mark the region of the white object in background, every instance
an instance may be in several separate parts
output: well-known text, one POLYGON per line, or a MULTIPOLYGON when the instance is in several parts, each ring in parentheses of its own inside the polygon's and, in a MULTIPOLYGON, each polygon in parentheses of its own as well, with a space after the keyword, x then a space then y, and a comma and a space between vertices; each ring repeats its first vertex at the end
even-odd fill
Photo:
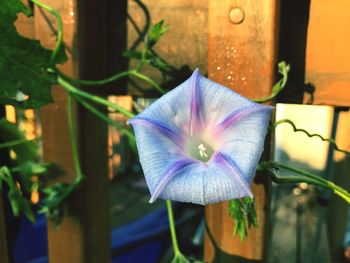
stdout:
MULTIPOLYGON (((292 126, 286 122, 277 126, 275 134, 275 154, 274 159, 278 162, 282 162, 286 164, 295 165, 299 168, 316 171, 322 173, 326 167, 329 143, 325 142, 322 142, 320 138, 316 137, 311 138, 302 132, 294 132, 292 126)), ((289 119, 293 121, 297 128, 303 129, 307 130, 310 134, 316 133, 321 135, 325 138, 330 138, 331 134, 334 111, 333 107, 327 106, 301 105, 297 104, 276 104, 276 121, 283 119, 289 119)))

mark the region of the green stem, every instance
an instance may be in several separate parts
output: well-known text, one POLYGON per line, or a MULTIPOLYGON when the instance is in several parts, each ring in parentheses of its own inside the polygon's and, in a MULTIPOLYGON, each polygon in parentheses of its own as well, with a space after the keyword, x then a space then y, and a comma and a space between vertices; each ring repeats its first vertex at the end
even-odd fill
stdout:
POLYGON ((83 174, 81 170, 80 161, 79 159, 78 148, 75 133, 73 116, 73 112, 72 107, 73 101, 71 96, 68 96, 67 106, 68 122, 68 127, 71 145, 73 162, 76 174, 76 178, 75 180, 76 182, 80 182, 83 178, 83 174))
POLYGON ((61 77, 58 77, 58 83, 66 90, 73 95, 79 96, 88 99, 97 103, 111 108, 121 113, 130 118, 134 117, 134 114, 119 106, 101 97, 89 93, 81 90, 75 87, 71 84, 61 77))
POLYGON ((171 234, 172 241, 174 253, 175 255, 176 256, 181 254, 178 244, 176 235, 174 219, 172 207, 171 201, 169 200, 166 201, 166 202, 168 214, 169 223, 171 234))
POLYGON ((145 81, 162 94, 164 94, 166 93, 162 87, 150 78, 147 76, 135 70, 132 70, 128 72, 130 75, 138 78, 145 81))
POLYGON ((81 98, 77 96, 75 96, 74 99, 76 100, 84 107, 92 113, 94 114, 102 120, 109 124, 109 125, 114 127, 118 129, 121 133, 126 135, 130 140, 135 141, 135 137, 133 133, 122 125, 117 122, 113 121, 91 104, 85 101, 81 98))
POLYGON ((51 14, 55 16, 57 23, 57 39, 55 47, 51 55, 50 61, 54 66, 59 51, 61 47, 62 49, 63 39, 63 24, 62 19, 60 15, 56 10, 49 6, 36 0, 29 0, 32 2, 51 13, 51 14))
POLYGON ((0 148, 6 148, 13 147, 24 144, 34 141, 34 139, 32 140, 28 140, 24 138, 20 139, 7 142, 1 143, 0 144, 0 148))
MULTIPOLYGON (((326 180, 321 177, 306 171, 293 167, 283 164, 274 162, 270 161, 272 162, 267 162, 263 163, 263 167, 264 166, 272 168, 280 168, 288 170, 301 175, 303 176, 282 176, 278 177, 277 175, 274 175, 276 179, 280 180, 282 183, 282 181, 291 182, 306 182, 325 188, 332 190, 333 192, 342 198, 350 204, 350 193, 349 193, 344 189, 330 181, 326 180)), ((274 179, 273 176, 272 179, 274 179)))
MULTIPOLYGON (((148 83, 162 94, 165 94, 165 91, 154 81, 148 77, 140 73, 136 70, 131 70, 122 72, 101 80, 82 80, 74 79, 68 76, 61 72, 54 66, 54 71, 58 72, 62 77, 74 83, 78 83, 82 85, 103 85, 117 80, 123 77, 129 76, 133 76, 143 80, 148 83)), ((63 42, 63 24, 62 19, 60 15, 56 10, 49 6, 37 0, 31 0, 32 2, 48 11, 53 15, 54 15, 57 21, 57 39, 55 47, 51 56, 51 64, 55 64, 56 59, 58 55, 59 50, 62 46, 63 42)))
POLYGON ((300 129, 296 127, 296 126, 291 120, 287 119, 284 119, 277 121, 268 129, 273 130, 280 124, 286 123, 292 126, 294 132, 301 132, 305 134, 309 137, 311 138, 313 137, 317 137, 319 138, 323 141, 331 143, 334 147, 334 150, 341 152, 347 155, 348 156, 350 156, 350 152, 339 148, 336 143, 334 139, 330 138, 325 138, 319 134, 312 134, 307 131, 304 129, 300 129))
POLYGON ((284 61, 283 61, 278 64, 279 72, 282 76, 282 79, 280 80, 273 86, 271 95, 270 95, 267 97, 262 98, 258 99, 251 100, 257 103, 264 103, 273 100, 284 88, 288 80, 288 74, 290 69, 290 65, 285 63, 284 61))
POLYGON ((100 85, 104 85, 115 81, 124 77, 126 77, 130 75, 129 71, 124 71, 111 76, 104 79, 98 80, 89 80, 77 79, 70 77, 59 71, 59 75, 66 79, 72 83, 82 85, 89 86, 100 85))
POLYGON ((62 72, 57 69, 54 70, 57 71, 61 77, 67 80, 72 83, 80 85, 90 86, 97 85, 104 85, 115 81, 124 77, 128 77, 132 76, 144 81, 151 85, 152 87, 156 89, 159 93, 164 94, 166 93, 162 87, 157 83, 147 76, 141 73, 136 69, 137 70, 130 70, 121 72, 101 80, 84 80, 72 78, 66 75, 62 72))

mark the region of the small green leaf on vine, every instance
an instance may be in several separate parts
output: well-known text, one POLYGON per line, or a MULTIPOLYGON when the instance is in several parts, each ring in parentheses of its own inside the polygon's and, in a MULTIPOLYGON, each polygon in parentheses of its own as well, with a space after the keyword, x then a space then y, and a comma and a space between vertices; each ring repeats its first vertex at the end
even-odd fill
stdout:
POLYGON ((245 240, 248 235, 248 229, 252 227, 252 226, 256 227, 258 226, 256 210, 255 209, 255 198, 245 197, 241 199, 230 200, 228 208, 228 214, 233 218, 234 222, 233 236, 238 235, 242 241, 245 240))

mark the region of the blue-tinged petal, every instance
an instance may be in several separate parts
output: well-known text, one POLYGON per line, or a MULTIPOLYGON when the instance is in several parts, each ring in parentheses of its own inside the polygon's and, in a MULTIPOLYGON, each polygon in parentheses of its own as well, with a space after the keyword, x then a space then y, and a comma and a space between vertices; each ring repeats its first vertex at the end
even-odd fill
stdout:
POLYGON ((235 166, 233 161, 221 154, 216 154, 210 162, 206 163, 197 162, 182 169, 168 182, 159 196, 164 199, 169 199, 184 202, 188 202, 205 205, 210 203, 214 203, 226 200, 235 199, 247 196, 252 196, 249 185, 237 167, 235 166))
POLYGON ((148 126, 142 125, 136 123, 134 124, 132 123, 134 129, 139 156, 140 161, 145 177, 148 187, 152 192, 155 188, 162 175, 171 167, 173 166, 173 164, 178 162, 186 157, 176 143, 153 128, 148 126))
POLYGON ((201 103, 201 98, 200 91, 199 80, 201 76, 199 71, 197 68, 192 75, 190 79, 191 79, 191 97, 190 106, 191 106, 190 110, 189 129, 189 135, 193 136, 198 133, 202 131, 202 121, 201 110, 203 106, 201 103))
POLYGON ((229 115, 234 112, 243 108, 255 107, 257 104, 229 89, 200 75, 199 78, 200 93, 201 99, 201 112, 204 124, 208 129, 212 129, 220 123, 229 115))
POLYGON ((185 168, 190 165, 192 165, 199 162, 191 158, 185 158, 183 159, 178 161, 174 163, 165 171, 163 173, 158 179, 158 180, 154 188, 151 192, 152 192, 152 197, 151 195, 150 203, 153 203, 164 190, 164 189, 169 182, 180 172, 185 168))
POLYGON ((248 182, 251 182, 255 174, 255 170, 264 148, 264 143, 272 108, 265 108, 268 110, 258 111, 250 114, 241 119, 236 123, 225 129, 220 135, 219 151, 228 156, 233 160, 234 160, 240 170, 248 182))
POLYGON ((261 105, 259 104, 254 104, 254 105, 243 107, 234 111, 225 117, 217 126, 213 128, 213 132, 212 133, 214 137, 219 136, 228 129, 235 125, 236 124, 242 119, 246 118, 250 115, 254 113, 260 112, 264 112, 268 114, 270 114, 273 108, 273 107, 261 105))
POLYGON ((160 123, 166 124, 170 129, 175 130, 180 130, 188 135, 190 128, 190 124, 191 100, 191 89, 192 79, 194 76, 193 74, 191 77, 174 89, 164 95, 139 114, 138 113, 137 117, 151 120, 155 120, 160 123))
POLYGON ((238 174, 217 159, 213 157, 207 164, 190 158, 181 153, 174 143, 166 137, 157 135, 155 131, 150 127, 135 124, 134 127, 140 160, 150 192, 154 194, 157 188, 164 183, 156 197, 178 201, 195 203, 204 205, 230 199, 239 198, 250 194, 246 189, 246 184, 243 183, 238 174), (164 176, 169 178, 164 182, 164 176))
POLYGON ((267 128, 272 108, 257 104, 222 86, 203 77, 197 69, 190 78, 173 90, 162 97, 141 113, 130 121, 134 128, 140 160, 148 186, 152 194, 151 202, 159 197, 178 201, 205 204, 243 197, 252 195, 249 186, 255 173, 256 167, 262 152, 267 128))
POLYGON ((176 144, 179 148, 183 150, 184 142, 185 138, 183 132, 175 127, 171 128, 165 123, 162 123, 156 120, 149 119, 140 117, 141 116, 137 116, 128 121, 128 124, 132 124, 133 126, 138 125, 148 127, 154 130, 156 136, 158 135, 167 137, 169 140, 176 144))

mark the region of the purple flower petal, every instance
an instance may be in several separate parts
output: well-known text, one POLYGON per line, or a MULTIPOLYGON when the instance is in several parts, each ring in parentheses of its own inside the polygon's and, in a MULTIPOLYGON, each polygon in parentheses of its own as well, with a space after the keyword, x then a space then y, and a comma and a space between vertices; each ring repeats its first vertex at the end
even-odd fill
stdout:
POLYGON ((215 127, 213 132, 213 136, 219 136, 219 134, 223 132, 235 124, 241 119, 246 117, 251 114, 254 113, 261 111, 271 111, 273 107, 258 105, 260 104, 256 104, 253 106, 246 107, 239 109, 236 110, 230 114, 215 127))
POLYGON ((256 167, 263 150, 263 146, 272 108, 268 106, 259 105, 224 87, 205 78, 196 70, 189 79, 162 97, 141 113, 130 121, 134 129, 141 163, 148 186, 152 194, 151 201, 161 198, 200 204, 205 204, 247 196, 251 196, 249 185, 254 176, 256 167))
POLYGON ((219 152, 217 152, 215 156, 215 157, 214 161, 221 165, 231 173, 232 177, 232 183, 237 186, 238 186, 238 190, 236 194, 232 199, 242 198, 243 197, 247 196, 251 197, 253 196, 248 183, 245 179, 244 176, 237 166, 235 162, 227 156, 219 152))
POLYGON ((171 165, 163 174, 159 179, 153 191, 152 192, 151 198, 149 202, 152 203, 156 200, 163 190, 164 188, 171 179, 180 171, 184 168, 197 162, 196 160, 192 159, 184 159, 176 162, 171 165))
POLYGON ((189 123, 189 134, 192 136, 197 133, 202 129, 201 110, 200 92, 199 87, 199 78, 200 74, 198 69, 196 69, 192 75, 191 78, 191 109, 189 123))
POLYGON ((156 120, 153 120, 141 117, 134 117, 128 121, 128 124, 137 125, 141 125, 149 127, 160 133, 162 135, 168 138, 174 142, 176 144, 183 150, 184 136, 180 130, 173 130, 165 124, 160 122, 156 120))

